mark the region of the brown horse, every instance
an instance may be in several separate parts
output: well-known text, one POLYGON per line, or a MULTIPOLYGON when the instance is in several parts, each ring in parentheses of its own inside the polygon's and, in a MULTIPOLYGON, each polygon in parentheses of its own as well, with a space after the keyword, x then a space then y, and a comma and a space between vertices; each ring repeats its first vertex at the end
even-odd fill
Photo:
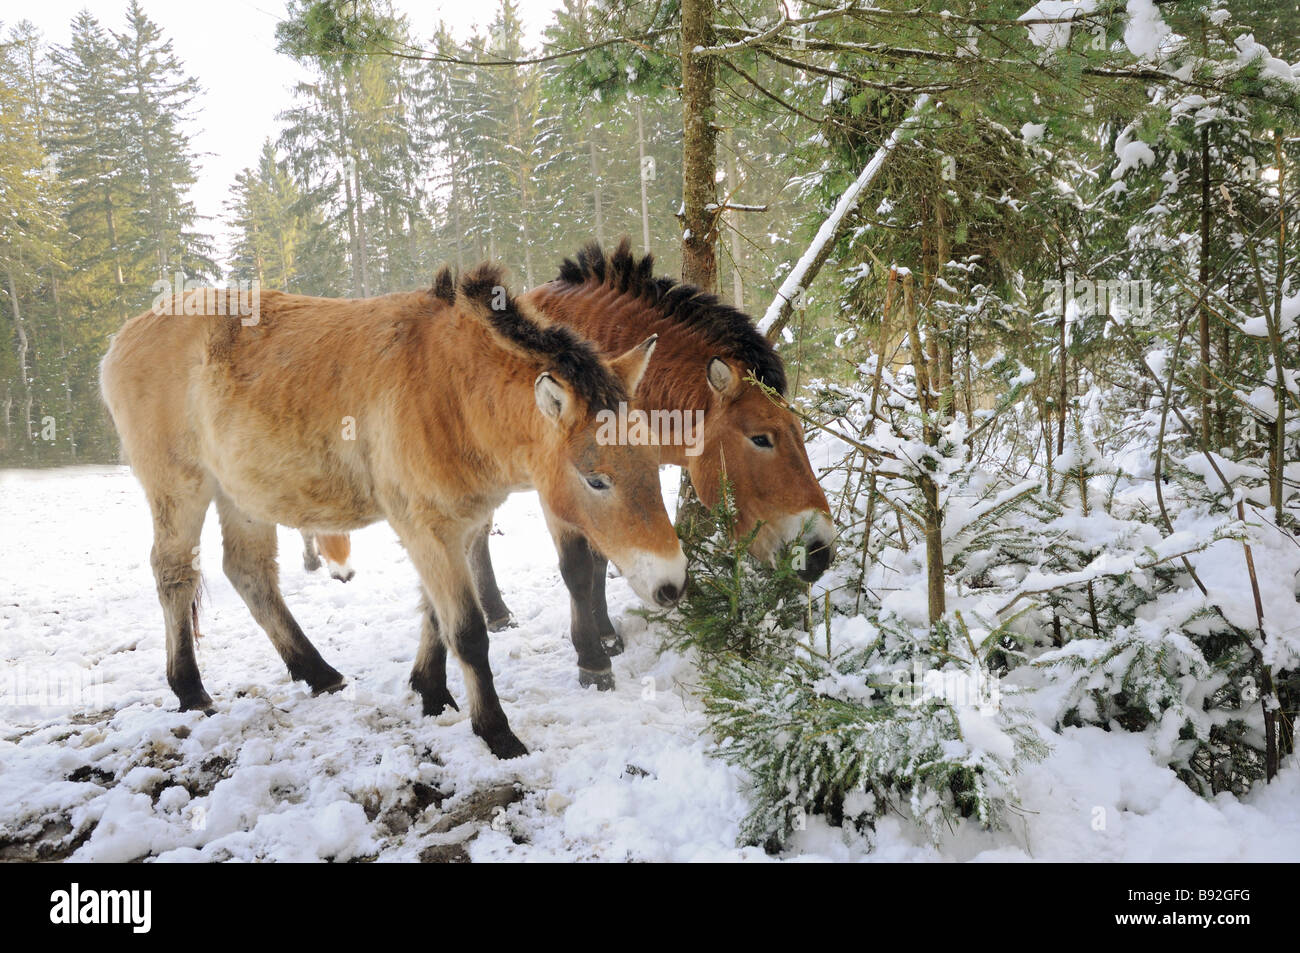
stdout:
POLYGON ((304 636, 281 597, 277 580, 276 523, 337 534, 386 518, 413 559, 427 600, 419 651, 410 681, 430 716, 456 704, 446 688, 444 665, 448 647, 463 665, 474 731, 503 759, 527 752, 510 729, 493 687, 486 626, 465 556, 472 536, 512 490, 535 485, 550 518, 587 535, 627 573, 634 589, 648 601, 672 605, 685 587, 685 560, 660 496, 656 454, 651 448, 602 444, 595 437, 597 413, 632 398, 656 344, 653 336, 608 361, 568 328, 545 325, 530 306, 509 297, 499 270, 483 265, 456 284, 445 269, 431 290, 359 300, 330 300, 265 291, 253 322, 214 315, 188 294, 165 316, 156 309, 130 320, 117 335, 101 367, 102 391, 153 515, 152 563, 166 623, 168 680, 184 709, 211 709, 194 657, 192 615, 198 576, 195 554, 208 504, 215 498, 222 527, 225 572, 283 658, 292 676, 319 692, 337 690, 344 681, 304 636))
MULTIPOLYGON (((593 244, 582 250, 575 261, 566 260, 557 279, 520 297, 553 321, 575 329, 607 353, 617 353, 640 336, 654 332, 660 341, 637 396, 641 408, 651 414, 666 414, 675 426, 649 428, 662 462, 684 466, 700 499, 710 507, 718 501, 724 460, 738 512, 738 533, 747 535, 759 526, 752 548, 758 557, 770 560, 788 543, 803 547, 796 555, 800 576, 810 583, 823 575, 833 553, 834 531, 826 499, 809 464, 798 419, 745 380, 749 373, 784 395, 787 384, 782 360, 745 314, 694 288, 654 274, 652 256, 635 259, 625 238, 609 257, 593 244)), ((563 578, 571 594, 572 639, 579 648, 580 683, 610 689, 614 683, 608 657, 623 648, 608 614, 605 592, 606 562, 599 545, 578 530, 552 525, 563 578)), ((505 626, 511 618, 495 579, 488 548, 488 524, 474 537, 470 552, 478 592, 493 630, 505 626)))
MULTIPOLYGON (((689 285, 653 275, 653 257, 635 258, 625 237, 608 257, 594 242, 563 263, 558 278, 520 297, 553 321, 572 328, 607 353, 617 353, 640 335, 655 333, 660 343, 637 396, 641 408, 651 414, 650 437, 656 442, 661 462, 684 467, 701 502, 711 507, 719 501, 724 464, 738 513, 737 532, 744 537, 758 527, 751 550, 758 558, 771 561, 790 543, 803 548, 794 554, 800 577, 812 583, 826 570, 833 554, 834 530, 827 501, 812 471, 798 418, 745 380, 749 374, 784 396, 787 385, 782 359, 744 313, 689 285), (675 426, 653 427, 655 414, 678 415, 666 418, 675 426)), ((563 531, 555 535, 562 575, 571 594, 573 641, 590 641, 593 629, 611 655, 623 648, 607 612, 605 596, 605 561, 597 541, 563 531)), ((494 578, 484 529, 470 550, 478 591, 494 628, 508 623, 509 615, 494 578)), ((612 675, 596 684, 612 688, 612 675)))

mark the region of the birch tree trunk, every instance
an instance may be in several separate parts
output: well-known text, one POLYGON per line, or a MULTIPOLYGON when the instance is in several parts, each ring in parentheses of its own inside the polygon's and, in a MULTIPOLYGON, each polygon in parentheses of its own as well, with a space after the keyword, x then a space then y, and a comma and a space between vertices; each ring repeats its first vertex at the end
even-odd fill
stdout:
POLYGON ((26 444, 24 451, 30 450, 33 439, 32 415, 33 399, 28 361, 30 343, 17 292, 12 267, 6 270, 7 288, 11 304, 15 328, 15 354, 23 390, 23 411, 22 415, 26 444))
POLYGON ((847 226, 848 216, 858 205, 864 192, 902 139, 903 134, 918 121, 925 106, 929 101, 929 95, 921 94, 915 101, 911 111, 874 154, 856 180, 843 194, 832 211, 823 222, 811 244, 783 282, 757 327, 770 340, 774 340, 789 320, 795 302, 814 279, 847 226))

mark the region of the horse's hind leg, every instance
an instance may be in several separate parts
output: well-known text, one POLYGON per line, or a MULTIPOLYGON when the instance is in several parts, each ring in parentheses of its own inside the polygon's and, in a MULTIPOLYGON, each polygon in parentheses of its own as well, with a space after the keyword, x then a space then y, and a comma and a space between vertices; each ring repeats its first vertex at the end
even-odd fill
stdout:
POLYGON ((411 687, 421 695, 423 712, 427 716, 437 716, 447 708, 460 710, 446 685, 447 648, 441 637, 436 614, 426 594, 421 595, 421 611, 422 623, 419 649, 410 680, 411 687))
POLYGON ((303 561, 304 569, 312 573, 321 567, 321 561, 317 552, 314 535, 304 530, 300 532, 304 545, 303 556, 303 561))
POLYGON ((510 625, 512 620, 510 611, 504 602, 497 583, 490 556, 489 541, 491 522, 490 518, 473 536, 469 552, 469 557, 479 598, 486 616, 488 631, 498 631, 510 625))
POLYGON ((324 560, 333 578, 346 583, 354 577, 355 573, 350 564, 350 536, 346 534, 330 534, 322 533, 315 537, 317 548, 324 560))
POLYGON ((212 492, 202 478, 196 477, 186 489, 148 493, 154 524, 154 543, 151 553, 151 563, 165 620, 168 682, 179 701, 181 710, 212 711, 212 701, 201 682, 194 650, 194 601, 199 581, 198 546, 202 527, 212 492))
POLYGON ((314 692, 334 691, 344 685, 344 678, 323 659, 301 630, 282 598, 278 583, 276 524, 254 520, 241 511, 227 497, 218 493, 217 503, 223 538, 223 567, 226 574, 258 623, 266 632, 285 663, 293 680, 305 680, 314 692))

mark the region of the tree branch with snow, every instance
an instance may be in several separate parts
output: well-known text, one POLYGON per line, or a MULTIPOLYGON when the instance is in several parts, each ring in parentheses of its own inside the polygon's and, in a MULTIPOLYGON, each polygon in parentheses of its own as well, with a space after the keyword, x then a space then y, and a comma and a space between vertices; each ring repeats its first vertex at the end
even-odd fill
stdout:
POLYGON ((758 325, 758 330, 771 340, 779 334, 788 322, 795 303, 820 270, 846 227, 848 217, 858 206, 864 193, 909 130, 916 125, 930 100, 928 94, 920 94, 908 114, 873 155, 854 182, 847 188, 820 227, 808 248, 786 277, 758 325))

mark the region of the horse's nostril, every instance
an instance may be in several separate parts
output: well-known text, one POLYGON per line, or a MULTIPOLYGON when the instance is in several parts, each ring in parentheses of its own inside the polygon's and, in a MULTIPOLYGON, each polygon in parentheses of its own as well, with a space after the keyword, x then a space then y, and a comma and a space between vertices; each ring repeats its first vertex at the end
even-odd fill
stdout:
POLYGON ((682 590, 672 583, 665 583, 656 591, 655 596, 656 602, 661 606, 665 607, 670 607, 676 604, 682 594, 682 590))
POLYGON ((814 545, 807 553, 805 566, 797 571, 798 578, 809 583, 817 581, 823 574, 829 566, 832 554, 832 546, 828 543, 814 545))

